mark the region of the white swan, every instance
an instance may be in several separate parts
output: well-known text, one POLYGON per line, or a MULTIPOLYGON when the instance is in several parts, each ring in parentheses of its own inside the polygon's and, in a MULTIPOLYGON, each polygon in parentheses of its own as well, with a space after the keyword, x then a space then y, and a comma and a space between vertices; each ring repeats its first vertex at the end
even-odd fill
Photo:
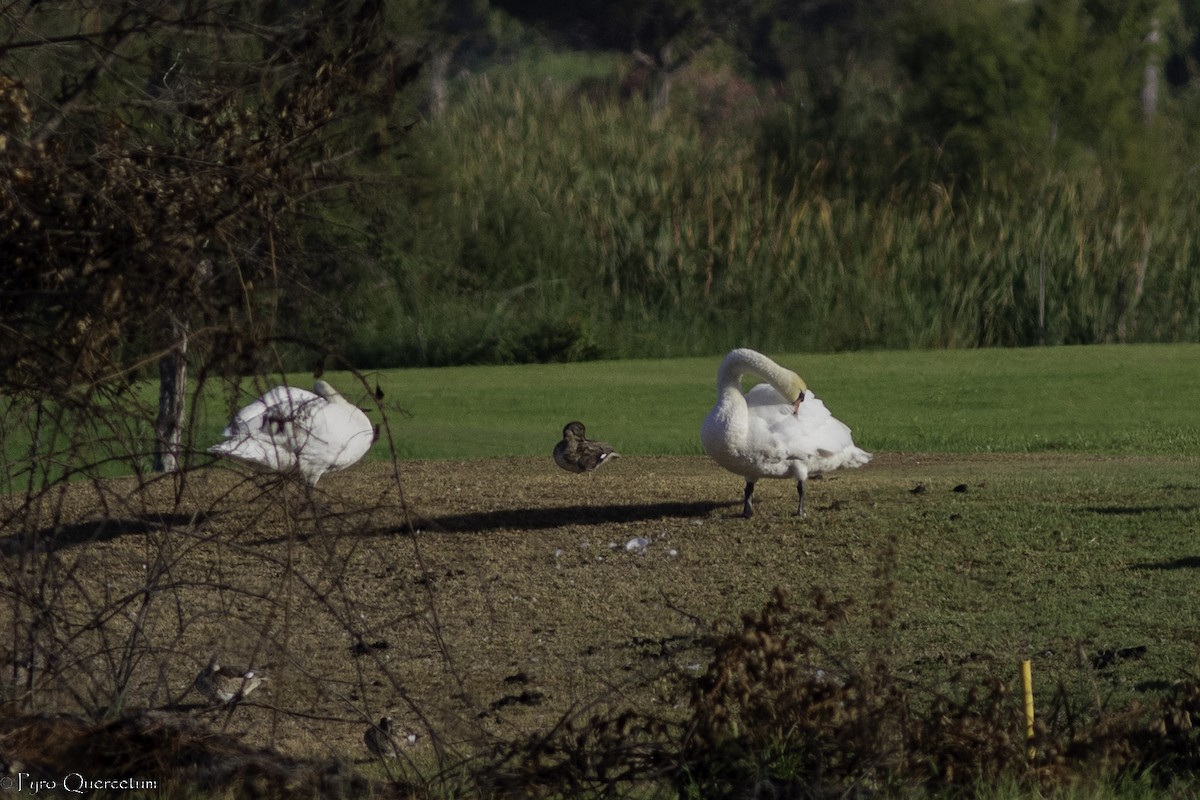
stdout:
POLYGON ((347 468, 362 459, 375 439, 375 430, 365 412, 343 398, 328 382, 318 379, 312 392, 293 387, 281 386, 273 388, 257 400, 239 411, 224 432, 226 440, 209 448, 210 453, 234 458, 281 472, 298 471, 310 485, 315 485, 323 474, 347 468))
POLYGON ((717 401, 701 427, 701 440, 706 452, 721 466, 745 479, 743 516, 749 518, 754 514, 751 499, 756 481, 762 478, 796 479, 799 498, 797 515, 804 516, 804 482, 810 476, 842 467, 858 467, 868 462, 873 456, 854 445, 850 429, 834 417, 797 374, 755 351, 743 348, 731 351, 722 362, 717 375, 717 401), (744 394, 741 388, 741 379, 747 373, 765 381, 744 394))

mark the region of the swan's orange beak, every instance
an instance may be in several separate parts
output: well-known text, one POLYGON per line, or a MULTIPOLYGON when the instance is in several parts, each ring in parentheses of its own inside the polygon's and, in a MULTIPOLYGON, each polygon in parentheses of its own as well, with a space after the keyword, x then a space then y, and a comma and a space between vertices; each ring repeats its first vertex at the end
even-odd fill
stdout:
POLYGON ((798 417, 798 412, 800 404, 802 403, 805 397, 805 393, 801 392, 797 399, 793 402, 793 415, 798 417))

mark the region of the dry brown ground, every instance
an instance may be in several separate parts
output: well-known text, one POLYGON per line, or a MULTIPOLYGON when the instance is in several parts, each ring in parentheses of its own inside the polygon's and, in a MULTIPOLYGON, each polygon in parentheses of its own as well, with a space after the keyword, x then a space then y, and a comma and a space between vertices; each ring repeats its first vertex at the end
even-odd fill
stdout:
POLYGON ((365 756, 360 738, 367 720, 388 713, 423 736, 421 748, 449 747, 547 729, 565 715, 624 705, 667 715, 681 713, 673 673, 695 673, 705 667, 697 637, 762 605, 777 585, 800 597, 819 585, 850 592, 875 580, 886 545, 858 533, 862 520, 926 502, 909 491, 920 480, 939 488, 939 504, 973 463, 1052 471, 1056 457, 947 457, 882 454, 868 467, 810 482, 807 519, 794 518, 795 487, 781 480, 760 483, 756 518, 740 519, 741 482, 701 457, 624 458, 591 475, 567 475, 546 459, 373 463, 322 479, 314 510, 297 487, 221 466, 142 484, 130 478, 46 494, 36 512, 12 515, 0 543, 7 596, 31 600, 3 605, 0 630, 33 631, 40 653, 32 703, 36 708, 100 708, 119 699, 127 707, 175 707, 208 720, 213 726, 300 757, 365 756), (190 683, 213 653, 229 663, 250 663, 269 674, 269 685, 232 713, 204 708, 190 683), (639 536, 650 544, 627 549, 639 536))

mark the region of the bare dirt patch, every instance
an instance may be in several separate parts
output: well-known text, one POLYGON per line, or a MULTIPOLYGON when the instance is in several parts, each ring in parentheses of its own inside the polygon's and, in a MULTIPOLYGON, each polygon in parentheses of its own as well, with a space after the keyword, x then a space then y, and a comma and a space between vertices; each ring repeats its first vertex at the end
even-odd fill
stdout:
MULTIPOLYGON (((670 717, 684 714, 678 680, 706 668, 702 636, 765 604, 776 586, 799 598, 820 587, 860 600, 848 623, 869 630, 871 597, 887 583, 886 566, 907 540, 916 548, 975 502, 998 503, 993 487, 971 480, 981 467, 1019 480, 1081 462, 1078 456, 940 456, 885 454, 862 470, 839 472, 810 484, 807 518, 794 518, 794 485, 780 481, 760 483, 756 518, 740 519, 741 482, 700 457, 624 458, 591 475, 565 474, 547 458, 441 462, 372 463, 323 479, 314 498, 295 485, 218 466, 145 483, 125 478, 50 492, 22 510, 11 500, 1 538, 6 594, 29 600, 4 606, 3 630, 14 631, 9 658, 35 663, 32 681, 10 667, 5 690, 15 706, 101 713, 114 705, 179 709, 255 745, 271 745, 292 756, 365 758, 363 728, 384 714, 423 736, 417 748, 459 750, 553 727, 565 716, 628 706, 670 717), (211 655, 264 670, 269 682, 232 713, 208 708, 190 684, 211 655)), ((897 652, 901 660, 966 659, 986 663, 997 654, 977 648, 965 655, 932 630, 921 652, 897 652)), ((1114 459, 1094 458, 1096 469, 1118 469, 1114 459)))

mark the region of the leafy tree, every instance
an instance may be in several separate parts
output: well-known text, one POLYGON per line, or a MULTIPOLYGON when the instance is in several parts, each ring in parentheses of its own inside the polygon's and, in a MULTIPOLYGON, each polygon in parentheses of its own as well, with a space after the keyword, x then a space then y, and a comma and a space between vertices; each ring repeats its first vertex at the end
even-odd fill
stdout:
POLYGON ((878 64, 891 58, 891 23, 901 4, 898 0, 805 0, 798 2, 783 0, 753 0, 747 4, 733 33, 738 49, 743 52, 757 74, 775 81, 790 81, 802 74, 807 82, 820 90, 822 81, 838 82, 851 64, 878 64))
POLYGON ((6 4, 0 12, 0 195, 0 372, 0 390, 42 398, 123 384, 144 365, 163 358, 158 463, 172 469, 182 424, 184 361, 191 337, 212 357, 205 368, 237 368, 270 336, 283 335, 280 310, 312 281, 295 231, 316 198, 354 183, 355 159, 385 146, 399 129, 394 99, 413 79, 418 66, 389 34, 382 1, 268 2, 256 8, 231 0, 179 4, 141 0, 46 0, 40 3, 6 4))
POLYGON ((742 9, 741 3, 712 0, 615 0, 583 0, 573 3, 563 3, 552 0, 494 0, 495 6, 552 36, 565 46, 578 49, 607 49, 630 53, 645 73, 654 112, 665 110, 674 74, 688 64, 703 47, 725 33, 742 9))
POLYGON ((945 0, 932 3, 911 3, 901 20, 898 38, 899 59, 912 83, 907 122, 938 150, 947 172, 977 176, 988 164, 998 173, 1084 162, 1114 162, 1144 132, 1148 68, 1162 60, 1162 40, 1155 32, 1177 20, 1178 4, 1154 0, 1121 3, 1114 0, 1038 0, 1016 4, 1003 0, 962 3, 945 0))
POLYGON ((1027 59, 1028 6, 997 0, 966 4, 943 0, 925 5, 914 3, 902 21, 899 42, 899 59, 911 81, 908 106, 908 122, 941 157, 943 171, 953 174, 978 174, 984 163, 993 160, 1006 164, 1021 159, 1035 141, 1046 141, 1049 119, 1034 103, 1034 76, 1027 59))

